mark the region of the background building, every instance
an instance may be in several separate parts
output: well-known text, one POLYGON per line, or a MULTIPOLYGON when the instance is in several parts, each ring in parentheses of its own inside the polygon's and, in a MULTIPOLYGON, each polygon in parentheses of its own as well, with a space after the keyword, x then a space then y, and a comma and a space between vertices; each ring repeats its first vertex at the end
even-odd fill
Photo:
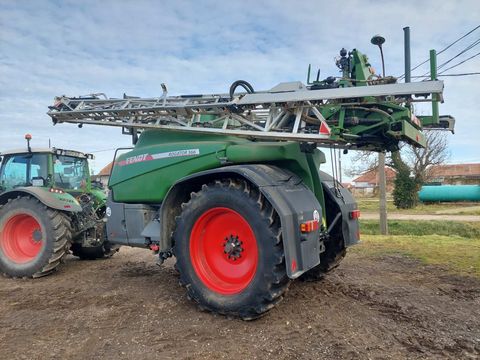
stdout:
POLYGON ((442 165, 432 166, 429 170, 429 183, 450 184, 480 184, 480 163, 471 163, 469 164, 460 164, 442 165))
POLYGON ((110 175, 112 169, 113 163, 110 163, 100 170, 98 174, 92 176, 91 179, 96 182, 101 183, 104 188, 107 188, 108 182, 110 175))
MULTIPOLYGON (((379 181, 378 170, 371 170, 364 173, 358 177, 352 180, 352 186, 350 190, 357 195, 375 195, 377 192, 379 181)), ((394 182, 396 175, 396 171, 390 167, 385 167, 387 189, 387 193, 392 192, 394 187, 394 182)))

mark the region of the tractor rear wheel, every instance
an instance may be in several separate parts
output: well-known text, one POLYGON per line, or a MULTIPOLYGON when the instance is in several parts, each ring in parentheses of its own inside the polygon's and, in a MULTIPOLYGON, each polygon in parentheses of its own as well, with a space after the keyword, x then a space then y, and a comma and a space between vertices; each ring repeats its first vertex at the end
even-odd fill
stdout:
POLYGON ((279 217, 271 205, 258 190, 245 181, 229 179, 202 186, 200 191, 192 193, 190 202, 182 204, 182 213, 177 219, 176 229, 174 236, 177 267, 180 274, 180 282, 186 287, 189 297, 199 304, 200 308, 225 315, 238 316, 246 320, 259 317, 280 301, 289 285, 286 269, 279 217))
POLYGON ((62 212, 46 207, 35 198, 27 196, 14 198, 0 208, 0 272, 12 277, 39 277, 47 275, 56 269, 68 251, 71 240, 71 232, 69 218, 62 212))

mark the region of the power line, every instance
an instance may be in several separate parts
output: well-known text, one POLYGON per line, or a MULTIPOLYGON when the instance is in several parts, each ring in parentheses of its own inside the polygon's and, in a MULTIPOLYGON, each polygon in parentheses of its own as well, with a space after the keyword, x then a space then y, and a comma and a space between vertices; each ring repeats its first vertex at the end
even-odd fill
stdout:
MULTIPOLYGON (((460 41, 464 38, 472 33, 479 28, 480 28, 480 24, 473 29, 468 32, 443 49, 436 53, 438 55, 442 53, 460 41)), ((428 62, 431 59, 427 59, 410 70, 413 71, 420 67, 422 65, 428 62)), ((398 78, 399 80, 405 77, 405 74, 403 74, 398 78)))
MULTIPOLYGON (((439 70, 452 61, 458 57, 464 54, 468 51, 472 49, 476 46, 480 44, 480 38, 469 45, 464 49, 454 56, 441 64, 437 67, 437 70, 439 70)), ((444 72, 455 67, 456 66, 460 65, 461 63, 458 64, 442 71, 443 72, 444 72)), ((427 78, 429 73, 430 75, 430 71, 427 71, 426 73, 421 76, 427 76, 427 78)), ((478 55, 479 54, 475 54, 475 55, 468 59, 464 61, 464 62, 478 55)))
MULTIPOLYGON (((446 74, 442 74, 436 75, 439 77, 447 77, 462 76, 479 75, 480 75, 480 72, 470 72, 468 73, 462 73, 446 74)), ((424 78, 424 76, 412 76, 412 78, 424 78)))
POLYGON ((479 52, 474 55, 448 68, 439 73, 440 74, 442 74, 447 71, 456 67, 472 59, 479 55, 480 55, 480 52, 479 52))
POLYGON ((480 72, 472 72, 468 73, 462 73, 454 74, 450 74, 438 75, 441 77, 445 77, 450 76, 448 77, 461 76, 467 76, 476 75, 480 75, 480 72))
POLYGON ((437 55, 442 53, 461 40, 479 28, 480 28, 480 24, 473 29, 464 35, 460 38, 455 41, 443 49, 438 52, 437 55))
POLYGON ((456 58, 473 48, 479 44, 480 44, 480 39, 477 40, 466 48, 450 59, 438 66, 437 70, 442 68, 456 58))
POLYGON ((110 151, 116 150, 116 148, 108 148, 110 149, 105 149, 93 151, 90 151, 90 153, 96 153, 110 151))

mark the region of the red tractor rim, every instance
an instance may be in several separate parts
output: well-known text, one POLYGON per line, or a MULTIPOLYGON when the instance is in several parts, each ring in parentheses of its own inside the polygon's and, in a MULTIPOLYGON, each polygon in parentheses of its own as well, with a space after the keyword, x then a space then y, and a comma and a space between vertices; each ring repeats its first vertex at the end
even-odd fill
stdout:
POLYGON ((0 237, 0 246, 5 256, 11 261, 17 263, 26 263, 35 259, 40 252, 44 243, 43 240, 42 230, 40 224, 33 216, 26 214, 18 214, 9 218, 6 222, 0 237))
POLYGON ((194 224, 190 237, 190 256, 193 267, 198 277, 210 290, 223 295, 229 295, 236 294, 242 291, 250 284, 256 273, 258 262, 258 253, 257 242, 254 232, 244 217, 234 210, 223 207, 215 207, 203 213, 194 224))

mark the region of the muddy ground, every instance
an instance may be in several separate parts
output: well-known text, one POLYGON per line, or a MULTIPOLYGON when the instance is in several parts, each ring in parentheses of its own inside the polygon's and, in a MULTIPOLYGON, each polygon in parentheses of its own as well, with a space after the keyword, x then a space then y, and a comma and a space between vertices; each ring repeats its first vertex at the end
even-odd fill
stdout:
POLYGON ((170 261, 162 270, 154 264, 154 256, 147 251, 124 248, 111 259, 98 261, 80 261, 70 256, 65 265, 55 275, 35 280, 16 280, 0 278, 0 359, 91 359, 95 358, 128 359, 319 359, 478 358, 480 354, 480 280, 448 274, 443 268, 422 265, 417 261, 399 256, 370 258, 356 253, 350 253, 340 267, 323 281, 316 283, 294 282, 282 303, 261 319, 247 322, 201 312, 187 299, 170 261))

